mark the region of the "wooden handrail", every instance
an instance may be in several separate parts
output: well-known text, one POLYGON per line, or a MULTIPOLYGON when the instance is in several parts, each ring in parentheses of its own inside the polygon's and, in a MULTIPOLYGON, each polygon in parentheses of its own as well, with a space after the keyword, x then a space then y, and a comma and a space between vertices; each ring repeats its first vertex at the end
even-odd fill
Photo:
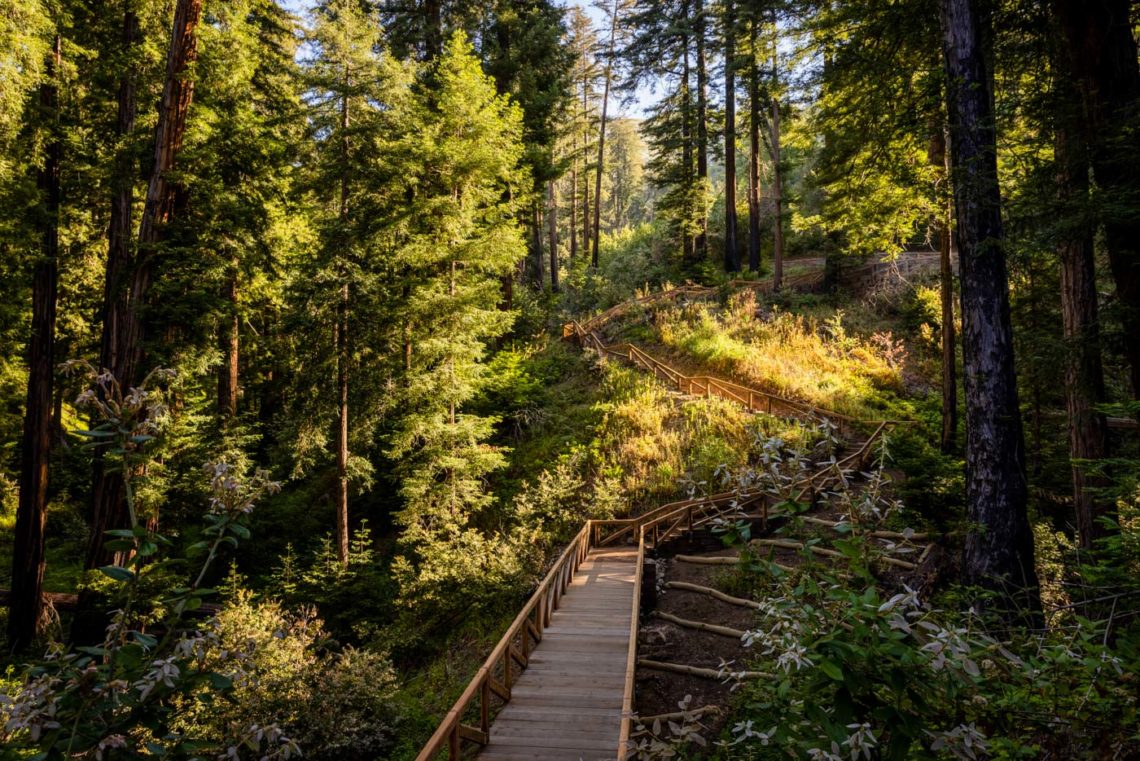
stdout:
POLYGON ((417 756, 417 761, 430 761, 446 747, 449 761, 459 761, 464 740, 484 745, 489 741, 490 704, 492 692, 504 702, 510 701, 512 660, 525 668, 514 655, 520 654, 523 661, 529 658, 531 637, 539 641, 571 580, 590 548, 591 523, 587 522, 561 554, 447 714, 431 738, 417 756), (462 723, 463 717, 479 697, 480 726, 476 728, 462 723), (502 663, 504 677, 501 682, 494 676, 495 668, 502 663), (521 636, 521 654, 514 644, 515 636, 521 636), (529 620, 533 612, 537 621, 529 620))
POLYGON ((627 649, 627 660, 617 756, 618 761, 622 761, 628 757, 633 717, 633 707, 637 658, 638 633, 641 591, 645 558, 645 535, 643 529, 639 534, 638 551, 635 570, 634 593, 632 603, 629 643, 627 649))
POLYGON ((776 394, 712 376, 688 376, 659 359, 630 343, 607 345, 595 331, 587 329, 574 320, 566 326, 583 346, 591 346, 601 353, 619 357, 638 365, 658 375, 664 375, 667 380, 684 393, 694 394, 694 384, 698 389, 697 396, 716 396, 740 403, 751 411, 762 411, 772 415, 773 404, 780 405, 802 416, 831 418, 852 425, 872 426, 884 422, 894 425, 913 425, 916 421, 862 419, 834 410, 787 398, 776 394), (755 403, 758 398, 766 402, 764 409, 755 403))

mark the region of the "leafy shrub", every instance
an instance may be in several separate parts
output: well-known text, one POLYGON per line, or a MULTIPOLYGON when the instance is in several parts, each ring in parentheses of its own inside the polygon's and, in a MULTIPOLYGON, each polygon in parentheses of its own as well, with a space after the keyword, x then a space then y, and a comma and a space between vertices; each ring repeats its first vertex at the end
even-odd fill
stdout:
POLYGON ((274 600, 255 601, 250 591, 237 588, 216 617, 211 629, 215 646, 207 657, 208 666, 234 683, 229 700, 212 704, 183 720, 187 736, 201 735, 202 740, 235 735, 243 727, 276 725, 299 746, 306 758, 361 760, 379 757, 391 746, 399 719, 390 703, 396 686, 393 669, 383 654, 350 648, 335 653, 324 649, 326 634, 313 609, 288 610, 274 600))

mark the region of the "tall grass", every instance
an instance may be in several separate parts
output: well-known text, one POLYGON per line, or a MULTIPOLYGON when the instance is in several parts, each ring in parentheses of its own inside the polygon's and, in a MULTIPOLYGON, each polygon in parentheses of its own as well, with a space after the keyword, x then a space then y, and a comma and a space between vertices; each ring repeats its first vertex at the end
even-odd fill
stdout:
POLYGON ((776 306, 758 308, 753 293, 748 291, 735 295, 724 309, 702 303, 661 311, 656 322, 660 340, 669 347, 697 360, 713 372, 728 375, 760 388, 853 415, 874 417, 902 388, 902 365, 906 358, 904 349, 887 333, 877 333, 865 338, 848 333, 839 311, 826 320, 783 312, 776 306))

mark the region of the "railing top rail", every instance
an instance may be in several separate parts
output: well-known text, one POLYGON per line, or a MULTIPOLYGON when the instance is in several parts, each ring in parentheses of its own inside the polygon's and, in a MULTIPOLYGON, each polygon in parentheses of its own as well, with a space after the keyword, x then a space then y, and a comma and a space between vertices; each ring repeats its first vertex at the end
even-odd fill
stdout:
POLYGON ((429 761, 449 743, 449 736, 481 690, 483 680, 491 675, 495 666, 503 657, 515 637, 525 626, 525 622, 565 567, 582 548, 583 542, 588 547, 590 541, 591 523, 587 521, 551 567, 490 654, 474 675, 463 692, 450 709, 431 738, 417 756, 417 761, 429 761))

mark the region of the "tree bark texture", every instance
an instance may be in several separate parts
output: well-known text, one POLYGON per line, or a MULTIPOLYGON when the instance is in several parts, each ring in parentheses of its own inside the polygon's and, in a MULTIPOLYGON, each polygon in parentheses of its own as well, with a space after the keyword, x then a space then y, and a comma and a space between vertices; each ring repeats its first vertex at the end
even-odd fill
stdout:
POLYGON ((8 624, 9 647, 18 651, 28 646, 38 633, 42 612, 42 588, 45 565, 44 538, 52 431, 55 332, 58 283, 60 184, 62 153, 58 121, 58 91, 55 80, 61 64, 61 38, 57 35, 49 59, 44 83, 40 86, 39 101, 40 117, 50 137, 37 181, 43 207, 40 219, 42 251, 33 273, 33 302, 25 415, 21 443, 21 467, 12 564, 12 577, 8 624))
POLYGON ((968 581, 1003 591, 1007 598, 1040 610, 1032 535, 1026 513, 1027 491, 1024 442, 1015 376, 1012 333, 997 174, 995 127, 992 105, 992 74, 987 70, 981 23, 975 0, 939 0, 944 62, 948 83, 949 118, 960 271, 966 411, 966 490, 968 519, 975 528, 966 539, 965 570, 968 581))
POLYGON ((1097 519, 1108 513, 1108 501, 1098 498, 1091 490, 1105 485, 1104 479, 1088 473, 1084 461, 1105 459, 1108 449, 1107 419, 1094 407, 1104 402, 1106 394, 1102 362, 1094 249, 1094 225, 1090 210, 1089 155, 1084 133, 1079 122, 1081 95, 1074 82, 1066 60, 1059 56, 1055 81, 1058 98, 1054 139, 1058 209, 1063 230, 1056 247, 1060 261, 1062 318, 1065 343, 1065 377, 1073 492, 1078 538, 1082 549, 1091 550, 1106 531, 1097 519))
POLYGON ((1053 6, 1068 46, 1068 63, 1081 88, 1084 104, 1085 139, 1090 151, 1094 178, 1098 187, 1105 242, 1119 305, 1125 356, 1130 366, 1133 399, 1140 399, 1140 212, 1140 152, 1136 138, 1136 121, 1140 116, 1140 71, 1128 0, 1055 0, 1053 6))
POLYGON ((725 0, 725 83, 724 87, 725 109, 724 134, 725 156, 725 219, 724 242, 724 268, 726 272, 739 272, 741 267, 737 247, 736 180, 736 134, 735 82, 736 52, 735 48, 736 18, 734 0, 725 0))
MULTIPOLYGON (((684 219, 681 231, 682 241, 682 263, 689 268, 695 263, 696 239, 691 230, 692 212, 691 203, 695 196, 693 192, 694 172, 694 157, 692 111, 692 104, 690 50, 690 36, 682 31, 681 36, 682 63, 681 88, 681 122, 682 174, 685 191, 684 219)), ((688 1, 682 5, 682 16, 685 22, 682 26, 682 30, 688 27, 690 8, 688 1)))
POLYGON ((783 222, 783 178, 781 166, 782 157, 781 138, 780 105, 777 98, 772 100, 772 111, 770 145, 773 170, 772 186, 774 210, 773 227, 774 239, 773 266, 773 290, 778 291, 782 288, 784 253, 783 222))
POLYGON ((708 217, 705 196, 708 183, 708 89, 706 23, 704 0, 696 0, 694 12, 694 34, 696 46, 696 73, 697 83, 696 106, 696 155, 699 196, 701 207, 699 211, 699 231, 696 239, 694 256, 699 261, 704 260, 707 254, 708 217))
MULTIPOLYGON (((107 368, 125 389, 138 382, 144 335, 143 310, 152 281, 155 249, 172 214, 177 188, 169 177, 181 148, 193 92, 193 81, 187 73, 197 56, 196 32, 202 10, 202 0, 178 0, 175 10, 165 78, 156 127, 154 160, 138 234, 138 251, 123 272, 108 275, 108 286, 116 296, 106 307, 103 349, 112 361, 107 368)), ((100 459, 95 462, 91 535, 86 562, 86 568, 94 568, 111 561, 112 555, 103 548, 103 537, 107 530, 124 527, 127 518, 121 474, 106 472, 100 459)), ((133 87, 120 85, 120 129, 133 121, 133 87)), ((124 41, 131 40, 137 29, 133 33, 129 13, 124 23, 124 41)), ((119 205, 126 198, 121 189, 114 200, 119 205)), ((119 214, 130 216, 128 203, 119 214)), ((121 252, 111 251, 110 257, 119 256, 121 252)))
POLYGON ((757 19, 754 14, 750 20, 749 81, 749 193, 748 197, 749 211, 749 269, 757 273, 760 268, 760 149, 760 132, 761 108, 760 77, 757 48, 759 39, 757 19))

